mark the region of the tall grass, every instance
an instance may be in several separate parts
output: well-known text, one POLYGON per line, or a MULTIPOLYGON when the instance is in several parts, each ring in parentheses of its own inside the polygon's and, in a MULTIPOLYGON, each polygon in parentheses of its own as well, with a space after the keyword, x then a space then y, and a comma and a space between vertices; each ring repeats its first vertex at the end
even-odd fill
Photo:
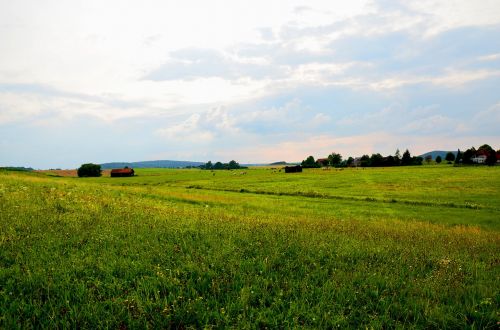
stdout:
MULTIPOLYGON (((236 183, 228 180, 230 173, 218 174, 226 179, 209 178, 209 172, 150 171, 131 180, 53 178, 34 174, 0 173, 0 328, 63 327, 108 328, 183 327, 216 327, 253 328, 260 327, 495 328, 499 317, 499 256, 500 238, 496 225, 457 225, 446 218, 451 214, 481 215, 485 220, 498 221, 495 201, 482 203, 486 209, 462 209, 420 205, 403 205, 357 200, 328 200, 298 196, 263 195, 185 188, 191 184, 229 188, 236 183), (424 221, 426 211, 437 221, 424 221)), ((240 179, 242 189, 272 174, 257 169, 240 179)), ((455 203, 479 199, 473 189, 465 199, 453 197, 455 203)), ((281 180, 290 180, 284 175, 276 179, 277 189, 292 189, 281 180)), ((318 189, 309 185, 311 178, 303 177, 304 190, 318 189)), ((321 172, 310 172, 310 176, 321 176, 321 172)))

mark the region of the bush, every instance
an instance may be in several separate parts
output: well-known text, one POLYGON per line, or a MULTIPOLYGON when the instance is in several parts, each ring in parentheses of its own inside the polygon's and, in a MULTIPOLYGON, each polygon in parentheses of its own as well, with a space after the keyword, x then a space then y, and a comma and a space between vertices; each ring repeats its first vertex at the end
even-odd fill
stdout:
POLYGON ((100 177, 101 175, 101 166, 96 164, 88 163, 80 166, 77 171, 79 177, 100 177))

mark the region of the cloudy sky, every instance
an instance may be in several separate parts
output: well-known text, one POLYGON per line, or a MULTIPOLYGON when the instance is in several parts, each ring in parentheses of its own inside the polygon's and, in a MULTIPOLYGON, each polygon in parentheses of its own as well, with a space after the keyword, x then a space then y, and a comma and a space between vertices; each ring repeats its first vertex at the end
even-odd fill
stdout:
POLYGON ((208 1, 98 1, 0 0, 0 165, 71 168, 87 162, 130 161, 163 159, 209 161, 236 159, 240 162, 300 161, 309 155, 324 156, 334 151, 354 156, 375 152, 392 155, 396 150, 408 148, 415 154, 437 149, 452 150, 488 143, 500 149, 500 0, 445 0, 370 1, 366 0, 208 1))

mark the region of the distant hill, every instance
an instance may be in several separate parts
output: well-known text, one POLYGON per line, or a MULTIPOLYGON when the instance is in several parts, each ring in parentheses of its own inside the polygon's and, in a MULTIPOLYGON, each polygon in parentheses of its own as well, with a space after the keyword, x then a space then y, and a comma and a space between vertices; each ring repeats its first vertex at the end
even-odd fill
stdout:
POLYGON ((457 151, 444 151, 434 150, 436 151, 431 151, 423 154, 419 156, 425 159, 428 155, 431 155, 433 160, 435 160, 437 156, 442 156, 440 157, 444 160, 448 152, 452 152, 455 156, 457 155, 457 151))
POLYGON ((190 166, 196 167, 205 163, 201 162, 185 161, 163 160, 156 160, 154 161, 150 161, 128 162, 116 162, 106 163, 100 164, 102 169, 124 168, 126 165, 130 168, 182 168, 190 166))
POLYGON ((9 166, 5 167, 0 167, 0 170, 18 171, 33 171, 33 168, 29 167, 31 168, 21 167, 16 167, 9 166))

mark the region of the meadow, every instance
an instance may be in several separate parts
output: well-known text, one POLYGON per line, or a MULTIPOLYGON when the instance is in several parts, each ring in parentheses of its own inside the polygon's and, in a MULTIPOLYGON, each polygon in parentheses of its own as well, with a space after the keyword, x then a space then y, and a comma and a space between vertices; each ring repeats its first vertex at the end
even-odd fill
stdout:
POLYGON ((458 167, 436 166, 331 170, 313 169, 291 175, 269 168, 214 172, 195 169, 138 169, 132 178, 83 178, 61 177, 54 173, 29 173, 0 171, 0 328, 236 328, 241 329, 266 328, 497 328, 500 320, 500 167, 458 167))

